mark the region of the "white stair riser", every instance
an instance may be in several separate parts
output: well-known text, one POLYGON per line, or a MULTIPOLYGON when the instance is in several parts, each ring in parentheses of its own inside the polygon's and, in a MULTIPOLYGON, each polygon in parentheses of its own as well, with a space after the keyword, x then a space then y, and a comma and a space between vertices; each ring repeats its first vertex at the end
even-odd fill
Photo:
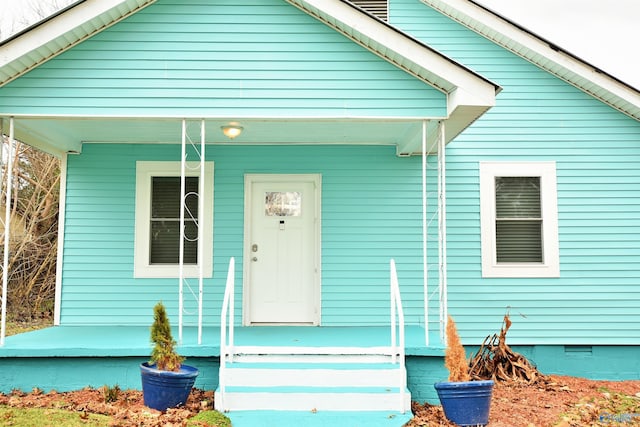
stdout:
POLYGON ((342 354, 238 354, 233 356, 232 363, 289 363, 293 364, 298 363, 381 363, 391 363, 393 357, 385 355, 342 354))
POLYGON ((404 401, 400 402, 400 393, 298 393, 226 392, 224 403, 220 403, 216 400, 216 409, 224 411, 262 410, 311 411, 315 410, 322 411, 391 411, 400 412, 410 410, 411 398, 408 392, 404 394, 404 401), (222 409, 218 405, 224 406, 222 409))
POLYGON ((315 347, 293 346, 234 346, 230 351, 237 355, 322 355, 326 356, 339 355, 361 355, 370 356, 368 355, 389 357, 393 354, 399 355, 399 350, 388 347, 315 347))
POLYGON ((339 387, 343 386, 360 387, 374 386, 387 387, 397 387, 401 385, 401 379, 406 376, 406 372, 401 372, 399 368, 381 369, 291 369, 245 368, 235 367, 224 369, 224 383, 230 386, 324 386, 339 387))

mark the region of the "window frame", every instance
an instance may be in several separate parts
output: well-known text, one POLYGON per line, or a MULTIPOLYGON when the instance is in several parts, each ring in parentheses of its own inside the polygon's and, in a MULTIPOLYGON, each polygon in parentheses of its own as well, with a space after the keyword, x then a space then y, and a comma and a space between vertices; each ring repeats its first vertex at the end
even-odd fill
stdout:
POLYGON ((539 277, 560 277, 557 196, 556 162, 550 161, 540 161, 538 162, 479 162, 480 184, 480 212, 481 236, 482 277, 501 277, 516 278, 539 277), (496 218, 495 177, 540 177, 542 232, 543 263, 498 263, 496 251, 496 218))
MULTIPOLYGON (((151 211, 151 189, 153 177, 181 177, 181 161, 136 161, 135 221, 134 254, 134 278, 179 278, 179 264, 150 264, 150 233, 151 211)), ((202 258, 203 266, 203 276, 210 279, 213 274, 213 177, 214 167, 213 162, 205 162, 204 197, 204 212, 198 212, 198 218, 203 221, 204 228, 203 233, 204 237, 202 258)), ((183 269, 184 277, 199 277, 199 264, 184 264, 183 269)), ((200 176, 200 166, 198 162, 187 162, 185 176, 200 176)))

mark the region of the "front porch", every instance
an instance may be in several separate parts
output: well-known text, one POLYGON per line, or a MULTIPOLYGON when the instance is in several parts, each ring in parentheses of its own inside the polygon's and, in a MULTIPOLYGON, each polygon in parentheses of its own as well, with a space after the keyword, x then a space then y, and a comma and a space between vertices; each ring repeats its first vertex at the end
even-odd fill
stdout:
MULTIPOLYGON (((147 357, 151 350, 148 326, 121 326, 115 325, 85 326, 57 326, 7 337, 4 347, 0 347, 0 358, 45 357, 49 358, 68 357, 147 357)), ((376 347, 389 346, 391 341, 389 326, 345 326, 323 327, 287 326, 235 327, 235 345, 241 346, 294 347, 376 347)), ((184 326, 183 331, 183 340, 178 347, 180 353, 187 358, 220 356, 220 327, 203 327, 202 344, 197 344, 197 327, 184 326)), ((425 332, 423 326, 407 325, 405 329, 405 351, 407 356, 443 356, 444 348, 437 333, 431 333, 429 337, 430 344, 425 346, 425 332)), ((179 335, 174 330, 174 338, 179 335)))
MULTIPOLYGON (((147 357, 151 352, 148 326, 121 326, 111 325, 77 326, 57 326, 7 337, 4 347, 0 347, 0 358, 27 357, 147 357)), ((295 326, 254 326, 252 327, 235 327, 235 346, 302 347, 376 347, 389 346, 391 342, 390 330, 389 326, 327 326, 317 327, 295 326)), ((179 352, 186 357, 220 357, 220 326, 203 327, 202 344, 198 346, 197 327, 184 326, 183 339, 178 348, 179 352)), ((425 334, 423 326, 407 325, 405 329, 405 350, 407 356, 443 356, 444 348, 437 333, 431 333, 429 337, 429 346, 425 345, 425 334)), ((179 335, 174 330, 174 338, 179 335)))
MULTIPOLYGON (((29 390, 37 387, 46 392, 51 390, 66 391, 90 386, 95 387, 118 384, 122 388, 140 388, 139 363, 146 361, 151 350, 148 326, 58 326, 7 337, 4 347, 0 347, 0 357, 3 368, 0 372, 0 392, 7 393, 14 389, 29 390)), ((335 348, 346 349, 388 347, 391 341, 389 326, 350 327, 307 327, 264 326, 260 327, 236 327, 235 332, 235 345, 245 347, 279 347, 281 351, 287 348, 293 353, 299 353, 305 350, 335 348)), ((431 384, 446 377, 442 361, 444 348, 437 333, 430 335, 430 345, 425 345, 425 332, 423 326, 409 325, 405 327, 405 342, 407 377, 407 384, 414 401, 438 401, 431 384)), ((212 390, 218 388, 220 360, 220 327, 203 327, 202 344, 197 344, 197 327, 183 327, 183 341, 179 346, 179 352, 188 358, 186 363, 198 367, 201 372, 195 387, 212 390)))

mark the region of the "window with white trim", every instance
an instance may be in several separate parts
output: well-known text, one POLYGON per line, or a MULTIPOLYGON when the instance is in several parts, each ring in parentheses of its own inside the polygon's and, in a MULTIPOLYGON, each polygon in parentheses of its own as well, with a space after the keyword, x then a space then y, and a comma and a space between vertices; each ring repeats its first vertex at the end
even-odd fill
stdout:
MULTIPOLYGON (((178 278, 179 274, 180 206, 181 162, 138 161, 136 165, 136 194, 134 264, 134 277, 178 278)), ((203 192, 204 212, 199 212, 199 194, 200 168, 198 163, 188 161, 185 174, 185 208, 184 221, 185 239, 183 243, 184 253, 184 273, 186 277, 195 277, 199 276, 198 255, 198 227, 203 226, 203 273, 205 277, 212 277, 212 233, 213 211, 213 162, 206 162, 203 192)))
POLYGON ((482 277, 559 277, 559 255, 556 172, 555 162, 480 162, 480 178, 482 277))

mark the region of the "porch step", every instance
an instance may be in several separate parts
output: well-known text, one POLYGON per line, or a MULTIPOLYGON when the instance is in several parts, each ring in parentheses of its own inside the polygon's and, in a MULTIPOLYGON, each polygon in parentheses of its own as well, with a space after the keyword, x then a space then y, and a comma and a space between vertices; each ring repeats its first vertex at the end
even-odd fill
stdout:
POLYGON ((345 411, 316 412, 302 411, 236 411, 225 414, 231 419, 233 427, 298 427, 302 426, 307 427, 401 427, 411 420, 412 416, 411 411, 404 414, 394 412, 374 411, 370 412, 358 411, 349 412, 345 411))
POLYGON ((398 385, 398 367, 391 364, 341 363, 330 364, 326 363, 296 363, 295 365, 280 363, 242 363, 238 364, 227 364, 227 383, 236 386, 258 387, 273 386, 295 386, 304 385, 310 387, 325 387, 329 385, 336 387, 347 387, 351 386, 366 387, 386 387, 393 384, 398 385))
POLYGON ((399 411, 403 405, 410 405, 410 394, 405 388, 404 401, 400 400, 399 389, 379 387, 244 387, 227 387, 224 402, 230 411, 257 410, 308 411, 368 411, 377 410, 390 411, 394 410, 399 411))
POLYGON ((237 411, 227 413, 233 427, 298 427, 302 426, 307 427, 401 427, 410 421, 412 417, 411 412, 403 413, 378 411, 368 412, 349 412, 345 411, 331 412, 276 411, 237 411))
POLYGON ((226 411, 276 410, 285 411, 385 411, 399 413, 410 410, 411 397, 409 392, 404 385, 406 381, 406 371, 397 363, 392 363, 390 356, 353 354, 341 355, 295 355, 269 354, 235 356, 233 363, 226 363, 220 374, 220 381, 224 386, 224 394, 219 387, 215 398, 216 409, 226 411))

